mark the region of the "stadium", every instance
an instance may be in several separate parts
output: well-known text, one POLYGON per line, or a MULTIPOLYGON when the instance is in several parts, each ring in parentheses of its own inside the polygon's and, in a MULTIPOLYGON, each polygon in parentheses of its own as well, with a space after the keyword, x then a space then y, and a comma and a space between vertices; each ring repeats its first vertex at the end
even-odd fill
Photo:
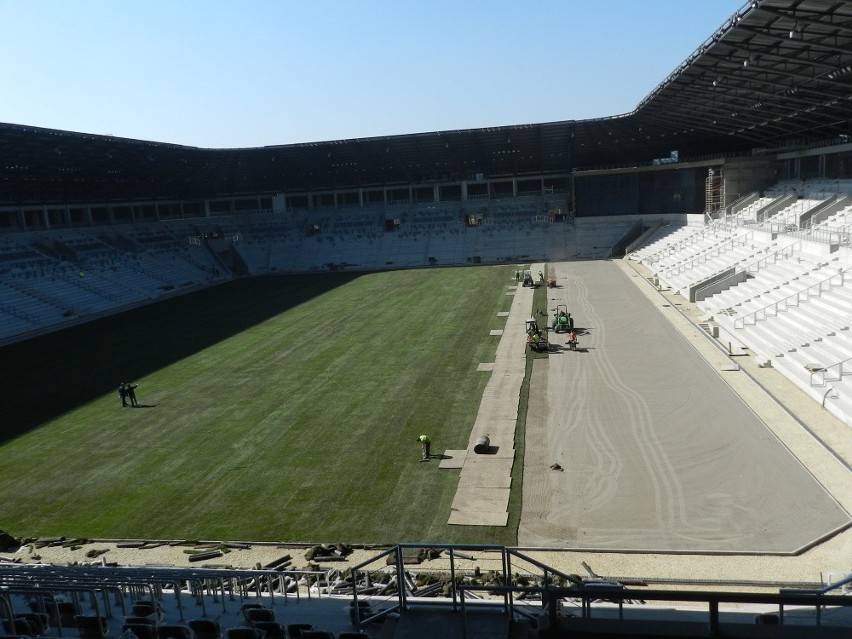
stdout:
POLYGON ((274 639, 288 637, 697 637, 841 637, 852 628, 852 439, 852 295, 852 2, 844 0, 752 0, 737 11, 629 113, 601 118, 232 149, 215 149, 0 123, 0 377, 3 423, 0 463, 0 618, 4 636, 163 639, 274 639))

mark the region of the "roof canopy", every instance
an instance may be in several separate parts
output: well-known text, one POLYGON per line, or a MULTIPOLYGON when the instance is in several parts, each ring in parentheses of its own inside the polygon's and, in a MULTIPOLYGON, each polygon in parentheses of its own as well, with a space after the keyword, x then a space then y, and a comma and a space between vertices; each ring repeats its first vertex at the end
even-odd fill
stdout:
POLYGON ((487 178, 564 173, 576 168, 647 163, 678 149, 681 159, 831 139, 852 134, 852 0, 755 0, 737 12, 630 113, 609 118, 415 134, 244 149, 204 149, 0 123, 0 203, 8 204, 172 198, 192 199, 247 194, 325 190, 464 180, 482 172, 487 178))

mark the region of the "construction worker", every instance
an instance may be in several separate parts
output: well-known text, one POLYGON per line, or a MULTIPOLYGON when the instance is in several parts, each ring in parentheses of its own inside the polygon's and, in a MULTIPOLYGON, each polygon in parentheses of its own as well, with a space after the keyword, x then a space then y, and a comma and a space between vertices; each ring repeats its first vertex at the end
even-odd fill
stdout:
POLYGON ((577 344, 577 338, 575 333, 573 329, 569 331, 567 338, 567 343, 572 350, 576 350, 577 344))
POLYGON ((423 434, 416 439, 421 443, 422 447, 422 457, 420 461, 428 461, 430 457, 430 447, 431 441, 428 435, 423 434))

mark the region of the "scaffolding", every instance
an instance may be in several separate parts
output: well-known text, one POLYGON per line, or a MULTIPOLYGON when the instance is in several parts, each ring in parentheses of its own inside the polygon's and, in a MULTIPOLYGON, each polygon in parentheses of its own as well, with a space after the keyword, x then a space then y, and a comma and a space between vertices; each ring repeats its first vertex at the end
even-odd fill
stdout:
POLYGON ((719 169, 710 168, 705 183, 705 216, 713 219, 717 219, 725 206, 725 181, 723 171, 719 169))

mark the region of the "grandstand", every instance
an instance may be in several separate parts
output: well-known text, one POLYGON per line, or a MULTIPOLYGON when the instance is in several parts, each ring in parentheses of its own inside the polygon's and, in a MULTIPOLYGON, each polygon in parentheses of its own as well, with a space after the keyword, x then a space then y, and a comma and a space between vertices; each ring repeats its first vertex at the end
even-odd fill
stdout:
POLYGON ((852 0, 751 0, 714 32, 630 113, 597 119, 239 149, 207 149, 0 123, 0 384, 5 417, 0 448, 0 525, 29 540, 1 539, 0 616, 4 636, 163 639, 470 636, 846 637, 852 627, 852 243, 852 0), (575 314, 581 349, 520 357, 520 326, 563 302, 575 314), (129 370, 150 380, 147 411, 125 411, 118 420, 112 378, 129 370), (440 444, 440 466, 400 459, 426 427, 440 444), (524 289, 512 273, 528 268, 555 277, 556 288, 524 289), (492 436, 484 456, 473 453, 482 436, 492 436), (124 329, 151 339, 133 347, 124 329), (441 512, 423 517, 424 502, 441 512))

